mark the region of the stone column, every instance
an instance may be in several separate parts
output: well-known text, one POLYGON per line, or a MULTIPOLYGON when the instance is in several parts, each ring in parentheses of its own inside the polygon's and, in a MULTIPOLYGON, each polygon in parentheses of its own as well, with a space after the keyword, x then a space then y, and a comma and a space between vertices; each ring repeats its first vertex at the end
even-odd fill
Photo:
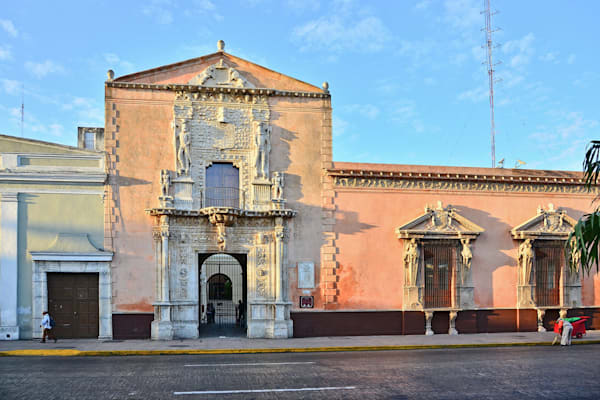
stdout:
POLYGON ((537 309, 537 318, 538 328, 538 332, 546 332, 546 330, 543 325, 543 321, 545 314, 545 310, 543 309, 537 309))
POLYGON ((0 340, 19 340, 19 330, 17 318, 17 290, 18 268, 18 193, 3 193, 0 198, 0 294, 0 340))
POLYGON ((450 311, 449 316, 449 335, 458 335, 458 333, 455 327, 456 320, 458 312, 456 311, 450 311))
POLYGON ((426 318, 425 325, 425 330, 426 330, 425 334, 428 336, 435 334, 431 328, 431 324, 433 316, 433 311, 425 311, 425 320, 426 318))
POLYGON ((277 226, 275 230, 275 266, 276 264, 275 273, 275 292, 276 302, 281 303, 283 300, 282 296, 283 286, 282 278, 284 266, 283 259, 283 239, 284 235, 282 226, 277 226))
POLYGON ((161 281, 161 285, 156 287, 159 291, 157 294, 157 301, 154 305, 155 309, 155 319, 151 325, 151 336, 153 340, 172 340, 174 332, 171 317, 171 311, 172 305, 170 301, 169 274, 170 265, 169 256, 169 218, 165 215, 161 215, 160 238, 160 244, 161 248, 160 255, 160 259, 156 261, 159 264, 157 279, 161 281))

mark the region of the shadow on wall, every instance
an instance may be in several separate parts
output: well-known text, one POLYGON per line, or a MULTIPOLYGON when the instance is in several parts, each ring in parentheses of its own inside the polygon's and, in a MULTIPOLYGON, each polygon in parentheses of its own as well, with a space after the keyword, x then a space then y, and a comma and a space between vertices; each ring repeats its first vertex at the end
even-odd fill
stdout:
POLYGON ((501 250, 512 250, 517 248, 510 234, 511 226, 487 212, 462 205, 452 204, 457 208, 458 213, 481 227, 485 230, 475 242, 473 254, 473 259, 474 275, 477 270, 482 271, 477 265, 484 265, 488 268, 473 279, 480 283, 475 285, 475 298, 480 300, 480 306, 488 305, 493 306, 494 291, 493 272, 499 268, 506 266, 511 266, 516 268, 517 260, 513 257, 507 255, 501 250), (481 253, 482 248, 486 250, 485 254, 481 253), (486 291, 482 291, 483 287, 486 291))
MULTIPOLYGON (((583 301, 585 305, 586 298, 592 297, 592 304, 596 304, 600 303, 600 299, 595 299, 595 292, 596 280, 593 276, 600 273, 597 269, 592 268, 589 273, 582 273, 581 277, 583 301)), ((561 207, 560 204, 556 204, 557 207, 566 211, 567 215, 577 220, 587 213, 584 211, 568 207, 561 207)), ((590 203, 590 208, 589 212, 593 211, 592 210, 592 203, 590 203)))
POLYGON ((358 212, 352 211, 347 211, 335 210, 336 220, 335 224, 337 233, 350 235, 362 232, 369 229, 375 228, 377 226, 365 223, 359 221, 358 216, 359 216, 358 212))
POLYGON ((120 175, 119 170, 115 170, 113 174, 109 175, 108 182, 107 182, 112 188, 112 199, 104 199, 109 202, 109 207, 114 208, 115 212, 113 224, 120 224, 120 232, 126 232, 120 204, 120 186, 126 187, 130 186, 145 185, 151 184, 151 182, 146 180, 130 177, 125 177, 120 175))

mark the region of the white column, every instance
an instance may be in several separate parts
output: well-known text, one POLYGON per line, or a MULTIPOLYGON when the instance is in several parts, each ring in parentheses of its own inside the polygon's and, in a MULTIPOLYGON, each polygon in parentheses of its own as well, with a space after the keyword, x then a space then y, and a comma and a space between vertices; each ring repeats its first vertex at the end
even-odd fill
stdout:
POLYGON ((18 193, 3 193, 0 199, 0 308, 0 340, 19 340, 19 330, 17 318, 17 299, 18 265, 18 193))

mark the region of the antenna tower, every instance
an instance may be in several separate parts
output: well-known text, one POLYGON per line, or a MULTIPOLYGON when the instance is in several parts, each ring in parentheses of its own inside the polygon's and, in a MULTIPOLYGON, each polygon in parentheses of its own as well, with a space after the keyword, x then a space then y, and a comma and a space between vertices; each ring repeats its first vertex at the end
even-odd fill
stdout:
POLYGON ((482 13, 485 14, 486 50, 486 60, 489 82, 489 100, 490 110, 491 130, 490 134, 491 138, 491 154, 492 168, 496 167, 495 158, 495 131, 494 108, 494 68, 496 64, 493 63, 492 53, 493 45, 492 33, 496 31, 492 29, 491 17, 498 12, 491 12, 490 4, 490 0, 484 0, 485 5, 485 9, 482 13))

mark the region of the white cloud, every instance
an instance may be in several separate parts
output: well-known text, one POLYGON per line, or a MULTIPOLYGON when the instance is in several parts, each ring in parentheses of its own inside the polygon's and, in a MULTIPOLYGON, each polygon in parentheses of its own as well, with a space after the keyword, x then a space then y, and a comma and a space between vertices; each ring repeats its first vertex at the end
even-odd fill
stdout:
POLYGON ((112 53, 106 53, 103 55, 105 62, 109 65, 106 67, 115 70, 115 75, 124 75, 135 71, 135 67, 133 63, 122 59, 116 54, 112 53))
POLYGON ((145 5, 142 9, 142 13, 153 18, 157 23, 163 25, 170 24, 174 21, 173 15, 170 8, 175 4, 170 0, 152 0, 149 4, 145 5))
POLYGON ((575 54, 570 54, 567 60, 568 65, 569 64, 573 64, 574 63, 576 58, 575 54))
POLYGON ((378 107, 374 105, 370 104, 352 104, 341 107, 345 112, 355 114, 359 114, 369 119, 375 119, 379 115, 380 111, 378 107))
POLYGON ((46 60, 43 62, 38 63, 29 61, 25 63, 25 68, 35 76, 40 79, 51 73, 63 73, 65 69, 61 65, 50 60, 46 60))
POLYGON ((11 51, 10 46, 6 45, 0 45, 0 60, 4 60, 3 61, 12 59, 12 55, 11 51))
POLYGON ((506 42, 502 47, 502 52, 510 57, 508 64, 510 67, 517 68, 528 65, 534 53, 533 43, 535 39, 534 33, 529 33, 523 37, 523 38, 506 42))
POLYGON ((334 115, 332 119, 332 129, 333 137, 338 137, 344 135, 349 125, 349 123, 345 120, 335 115, 334 115))
POLYGON ((10 95, 15 95, 20 93, 20 90, 22 86, 21 82, 15 80, 5 79, 0 79, 4 92, 10 95))
POLYGON ((461 31, 471 31, 482 26, 484 21, 484 20, 480 13, 481 11, 481 2, 473 0, 448 0, 444 2, 445 16, 446 21, 454 28, 461 31))
POLYGON ((416 4, 414 8, 418 10, 420 10, 427 9, 431 4, 431 0, 422 0, 416 4))
POLYGON ((425 128, 424 124, 420 118, 418 111, 417 111, 415 102, 411 100, 402 100, 397 103, 392 111, 390 116, 392 121, 394 121, 402 125, 407 125, 411 126, 414 131, 418 133, 424 132, 425 128))
POLYGON ((476 88, 459 93, 457 97, 458 100, 463 100, 470 101, 475 103, 480 102, 488 98, 488 90, 487 86, 481 86, 476 88))
MULTIPOLYGON (((62 124, 55 122, 47 124, 41 122, 32 114, 26 111, 24 115, 24 131, 27 136, 34 135, 32 136, 38 137, 48 135, 55 137, 64 137, 64 128, 62 124)), ((9 113, 15 123, 20 124, 21 116, 21 108, 10 108, 9 113)))
POLYGON ((305 12, 309 11, 316 12, 320 7, 320 0, 287 0, 286 3, 287 7, 294 11, 299 12, 305 12))
POLYGON ((397 51, 399 55, 407 57, 411 59, 411 64, 412 68, 417 68, 425 64, 429 64, 431 60, 430 54, 435 50, 436 45, 435 41, 428 39, 423 40, 416 40, 414 41, 402 40, 397 51))
POLYGON ((359 52, 376 52, 382 50, 384 46, 390 39, 391 35, 388 29, 380 19, 371 15, 365 15, 362 10, 355 11, 356 5, 351 1, 339 1, 334 3, 333 11, 330 16, 322 17, 315 19, 295 28, 292 33, 293 40, 297 42, 302 50, 325 50, 332 52, 352 51, 359 52))
POLYGON ((541 126, 533 133, 529 137, 546 157, 548 161, 555 163, 561 163, 563 168, 579 169, 586 145, 592 138, 597 138, 599 134, 598 129, 600 125, 598 120, 585 118, 582 112, 561 112, 552 110, 547 113, 554 116, 558 122, 554 127, 541 126))
POLYGON ((13 23, 11 20, 1 19, 0 20, 0 27, 9 34, 9 35, 13 37, 17 37, 18 36, 18 32, 13 23))
POLYGON ((62 103, 62 110, 71 111, 77 116, 78 124, 81 125, 102 125, 104 121, 104 108, 95 100, 90 98, 74 97, 71 101, 62 103))
POLYGON ((547 52, 547 53, 539 57, 541 61, 549 62, 558 63, 558 59, 559 53, 557 52, 547 52))

